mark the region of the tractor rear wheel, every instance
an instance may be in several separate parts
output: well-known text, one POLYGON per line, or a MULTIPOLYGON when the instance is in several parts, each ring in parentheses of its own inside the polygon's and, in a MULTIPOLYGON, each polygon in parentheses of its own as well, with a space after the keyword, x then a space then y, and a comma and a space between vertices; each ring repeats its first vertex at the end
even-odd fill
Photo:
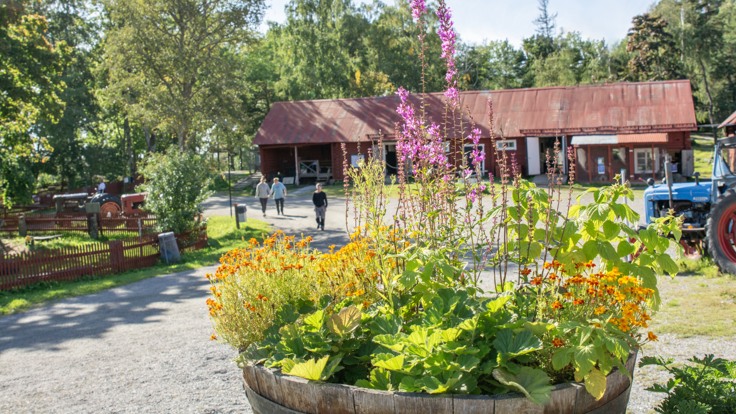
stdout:
POLYGON ((715 202, 711 209, 706 228, 706 236, 709 252, 715 262, 722 272, 736 274, 736 191, 729 190, 715 202))
POLYGON ((114 195, 108 194, 101 194, 93 197, 90 201, 93 202, 98 202, 100 205, 100 215, 104 218, 109 217, 113 217, 117 218, 122 211, 122 204, 119 197, 114 195))

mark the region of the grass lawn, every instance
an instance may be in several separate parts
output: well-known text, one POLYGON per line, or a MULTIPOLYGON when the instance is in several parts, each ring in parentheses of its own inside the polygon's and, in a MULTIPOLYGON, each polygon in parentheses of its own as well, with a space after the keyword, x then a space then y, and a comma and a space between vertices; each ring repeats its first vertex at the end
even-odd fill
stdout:
POLYGON ((709 179, 712 174, 713 140, 712 136, 704 135, 692 135, 692 145, 694 160, 694 168, 695 172, 699 172, 702 179, 709 179))
MULTIPOLYGON (((93 240, 85 232, 58 232, 62 237, 41 242, 35 242, 33 249, 37 251, 58 249, 74 247, 89 245, 97 243, 104 243, 115 240, 127 239, 136 237, 137 232, 109 232, 104 236, 100 236, 98 240, 93 240)), ((25 237, 17 236, 12 238, 3 238, 3 242, 15 246, 23 246, 25 242, 25 237)))
POLYGON ((682 272, 674 278, 666 277, 661 277, 658 282, 662 301, 661 309, 654 315, 651 328, 657 334, 668 333, 684 337, 695 336, 728 337, 736 336, 736 278, 732 275, 725 275, 719 274, 717 268, 707 258, 697 261, 685 260, 681 262, 682 272))
MULTIPOLYGON (((182 253, 182 263, 171 265, 160 263, 154 267, 107 276, 92 278, 86 278, 73 282, 49 282, 9 292, 0 292, 0 315, 15 313, 49 301, 94 293, 103 290, 124 285, 148 278, 198 268, 215 264, 224 253, 243 244, 252 237, 260 240, 271 231, 268 224, 259 220, 249 219, 246 225, 238 230, 230 217, 211 217, 208 221, 208 227, 209 247, 201 250, 182 253)), ((72 239, 67 239, 67 243, 74 243, 72 239)))

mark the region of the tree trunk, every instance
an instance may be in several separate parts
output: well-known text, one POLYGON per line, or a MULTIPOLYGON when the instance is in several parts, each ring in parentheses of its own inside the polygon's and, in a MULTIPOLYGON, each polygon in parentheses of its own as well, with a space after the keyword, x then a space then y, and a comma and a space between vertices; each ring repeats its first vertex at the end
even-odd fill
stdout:
POLYGON ((131 131, 129 120, 130 119, 126 116, 124 120, 123 128, 125 147, 126 154, 128 158, 128 169, 127 173, 131 176, 135 176, 135 156, 132 142, 131 131))
MULTIPOLYGON (((709 122, 711 125, 715 125, 714 114, 714 105, 712 95, 709 84, 707 75, 707 71, 704 63, 702 57, 697 59, 703 79, 704 88, 708 99, 708 110, 709 122)), ((714 143, 715 144, 717 140, 717 128, 712 127, 714 143)))
POLYGON ((146 140, 147 150, 148 153, 154 152, 156 147, 156 139, 155 135, 148 126, 144 126, 143 129, 145 140, 146 140))

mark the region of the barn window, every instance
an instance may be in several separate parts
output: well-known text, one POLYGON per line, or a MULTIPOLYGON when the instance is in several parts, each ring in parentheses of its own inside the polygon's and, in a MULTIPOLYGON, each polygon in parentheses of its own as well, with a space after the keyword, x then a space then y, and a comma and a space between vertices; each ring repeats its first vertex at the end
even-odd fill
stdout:
POLYGON ((634 150, 635 162, 635 171, 637 174, 644 173, 651 173, 656 171, 656 161, 654 157, 656 156, 652 150, 648 148, 638 148, 634 150))
POLYGON ((516 151, 517 149, 517 144, 516 140, 498 140, 495 142, 496 146, 496 150, 501 151, 516 151))

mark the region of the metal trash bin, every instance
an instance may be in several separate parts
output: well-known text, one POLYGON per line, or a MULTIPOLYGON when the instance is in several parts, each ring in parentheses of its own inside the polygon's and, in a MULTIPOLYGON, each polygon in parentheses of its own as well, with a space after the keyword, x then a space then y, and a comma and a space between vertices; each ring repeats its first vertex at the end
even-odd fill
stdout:
POLYGON ((162 233, 158 235, 160 253, 161 257, 167 264, 172 263, 176 263, 181 261, 181 257, 179 249, 177 243, 176 238, 173 232, 168 232, 166 233, 162 233))

